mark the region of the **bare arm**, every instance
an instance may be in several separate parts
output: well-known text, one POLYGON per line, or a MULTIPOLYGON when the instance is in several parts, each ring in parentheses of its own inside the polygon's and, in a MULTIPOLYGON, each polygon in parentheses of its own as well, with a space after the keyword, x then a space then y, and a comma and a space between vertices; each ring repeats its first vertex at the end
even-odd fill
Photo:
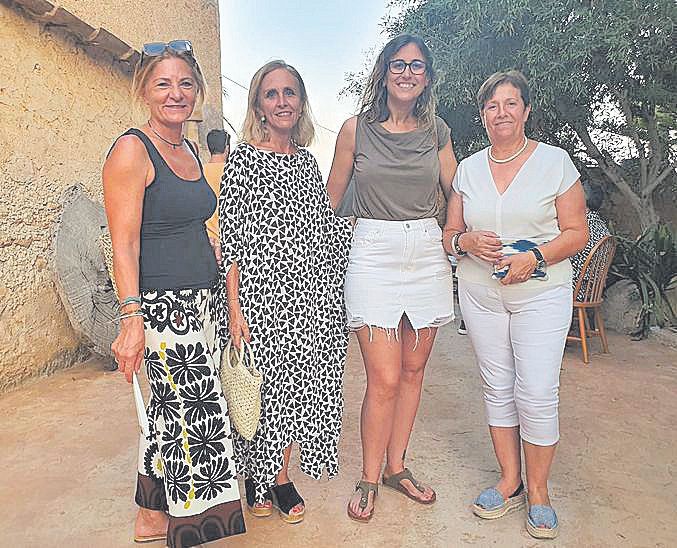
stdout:
MULTIPOLYGON (((139 272, 140 232, 144 192, 148 181, 152 175, 152 168, 143 144, 135 136, 124 136, 116 143, 104 165, 102 177, 103 181, 105 207, 112 242, 114 271, 120 300, 139 295, 139 272)), ((139 316, 121 320, 120 333, 114 342, 112 348, 120 369, 131 383, 132 371, 139 371, 144 349, 143 318, 139 316)), ((134 311, 125 307, 124 313, 134 311)))
POLYGON ((447 206, 447 214, 446 221, 443 233, 443 245, 446 252, 456 255, 451 248, 451 240, 456 233, 462 233, 458 240, 458 244, 464 252, 470 253, 484 260, 491 262, 497 261, 501 256, 501 243, 499 238, 494 232, 488 231, 474 231, 466 232, 466 227, 463 216, 463 203, 461 195, 451 188, 447 206))
POLYGON ((355 116, 348 119, 343 125, 339 133, 337 138, 334 157, 328 179, 327 189, 332 209, 336 209, 341 201, 351 178, 353 171, 353 167, 355 148, 355 140, 357 124, 357 117, 355 116))
POLYGON ((451 245, 451 238, 457 233, 463 233, 467 229, 463 217, 463 208, 462 197, 452 188, 448 197, 445 227, 444 225, 442 241, 445 251, 449 254, 454 254, 451 245))
POLYGON ((452 183, 456 170, 458 164, 453 150, 451 138, 438 153, 440 165, 440 183, 446 199, 449 200, 452 187, 452 183))
POLYGON ((555 264, 573 255, 584 248, 589 238, 588 227, 585 212, 585 195, 579 179, 565 192, 556 198, 555 205, 561 234, 551 241, 539 247, 545 259, 547 264, 555 264))

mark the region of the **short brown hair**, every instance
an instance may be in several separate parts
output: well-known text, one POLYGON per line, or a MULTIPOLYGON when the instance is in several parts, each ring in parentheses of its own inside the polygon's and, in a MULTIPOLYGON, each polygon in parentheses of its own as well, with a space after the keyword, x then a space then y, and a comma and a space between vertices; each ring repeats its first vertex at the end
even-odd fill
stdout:
POLYGON ((168 48, 159 56, 147 57, 143 57, 136 66, 132 84, 132 96, 137 101, 143 100, 144 91, 150 75, 157 64, 168 58, 178 58, 184 61, 190 67, 196 88, 196 100, 195 109, 199 109, 202 105, 204 101, 206 93, 206 83, 197 62, 193 57, 183 53, 178 53, 168 48))
POLYGON ((498 86, 505 84, 511 84, 519 90, 525 107, 530 106, 530 92, 528 82, 523 73, 517 70, 512 70, 504 72, 497 72, 488 77, 480 87, 477 94, 477 103, 480 113, 485 105, 493 96, 498 86))

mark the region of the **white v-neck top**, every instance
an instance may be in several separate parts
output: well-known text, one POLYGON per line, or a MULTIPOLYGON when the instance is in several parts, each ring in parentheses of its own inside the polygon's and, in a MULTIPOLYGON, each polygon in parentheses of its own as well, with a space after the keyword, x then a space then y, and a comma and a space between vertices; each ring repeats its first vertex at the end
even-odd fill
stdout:
MULTIPOLYGON (((499 194, 490 170, 488 147, 461 161, 452 184, 454 190, 462 196, 464 221, 468 231, 482 230, 495 232, 503 240, 526 239, 540 243, 548 242, 560 234, 555 205, 556 198, 566 192, 581 176, 565 150, 539 142, 503 194, 499 194)), ((495 285, 499 283, 491 277, 493 270, 492 264, 469 254, 459 260, 457 275, 459 279, 486 285, 495 285)), ((548 280, 531 279, 519 285, 523 287, 543 288, 571 282, 572 271, 569 258, 547 267, 548 280)))

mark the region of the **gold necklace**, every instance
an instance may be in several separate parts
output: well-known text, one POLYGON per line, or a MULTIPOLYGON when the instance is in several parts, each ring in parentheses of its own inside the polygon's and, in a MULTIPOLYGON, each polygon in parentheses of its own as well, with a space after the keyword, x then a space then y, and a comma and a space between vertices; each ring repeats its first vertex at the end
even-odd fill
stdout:
POLYGON ((500 164, 507 163, 515 159, 525 151, 528 145, 528 140, 525 135, 523 144, 517 152, 507 158, 503 159, 498 159, 493 156, 491 150, 493 148, 493 144, 488 150, 488 155, 491 160, 496 163, 500 164))

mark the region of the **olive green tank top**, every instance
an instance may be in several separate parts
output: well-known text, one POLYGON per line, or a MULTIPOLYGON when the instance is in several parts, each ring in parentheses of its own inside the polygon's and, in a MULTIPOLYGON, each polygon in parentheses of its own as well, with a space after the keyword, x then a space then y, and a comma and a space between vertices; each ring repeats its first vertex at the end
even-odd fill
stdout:
POLYGON ((450 129, 441 117, 436 117, 434 127, 422 128, 404 133, 391 133, 378 122, 367 123, 364 115, 360 115, 357 122, 353 173, 354 189, 352 213, 359 218, 402 221, 436 217, 438 208, 437 194, 439 187, 440 167, 438 153, 450 140, 450 129))

